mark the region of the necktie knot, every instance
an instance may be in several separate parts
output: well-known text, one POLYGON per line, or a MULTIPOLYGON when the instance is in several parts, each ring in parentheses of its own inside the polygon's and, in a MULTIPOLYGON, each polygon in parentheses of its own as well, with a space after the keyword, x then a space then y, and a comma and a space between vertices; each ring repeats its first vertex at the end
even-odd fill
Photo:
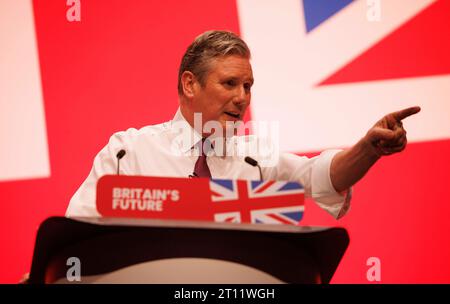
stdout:
POLYGON ((204 155, 205 157, 208 156, 208 155, 212 149, 213 149, 212 144, 210 140, 206 138, 202 138, 201 142, 199 142, 199 148, 200 156, 204 155))
POLYGON ((195 164, 194 171, 195 175, 199 177, 206 177, 211 178, 211 173, 207 163, 207 155, 208 153, 212 148, 210 141, 205 138, 203 138, 201 142, 199 142, 200 147, 199 148, 199 156, 195 164))

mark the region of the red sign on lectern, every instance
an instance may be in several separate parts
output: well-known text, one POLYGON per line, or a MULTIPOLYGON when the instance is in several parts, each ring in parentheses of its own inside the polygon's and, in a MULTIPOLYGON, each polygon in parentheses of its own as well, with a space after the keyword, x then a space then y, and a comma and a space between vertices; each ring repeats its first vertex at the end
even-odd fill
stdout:
POLYGON ((254 181, 199 178, 181 178, 107 175, 100 178, 97 185, 97 210, 102 216, 111 217, 192 220, 200 220, 220 222, 280 224, 290 224, 297 225, 302 218, 304 210, 304 189, 299 183, 279 181, 254 181))

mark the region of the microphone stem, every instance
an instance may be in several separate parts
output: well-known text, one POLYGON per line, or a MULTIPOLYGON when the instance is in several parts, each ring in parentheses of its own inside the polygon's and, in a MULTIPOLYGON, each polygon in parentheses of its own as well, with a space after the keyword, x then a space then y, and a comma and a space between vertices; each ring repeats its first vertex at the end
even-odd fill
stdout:
POLYGON ((116 154, 117 162, 118 160, 117 167, 117 175, 121 174, 120 173, 120 161, 126 153, 126 151, 122 149, 123 150, 121 150, 116 154))

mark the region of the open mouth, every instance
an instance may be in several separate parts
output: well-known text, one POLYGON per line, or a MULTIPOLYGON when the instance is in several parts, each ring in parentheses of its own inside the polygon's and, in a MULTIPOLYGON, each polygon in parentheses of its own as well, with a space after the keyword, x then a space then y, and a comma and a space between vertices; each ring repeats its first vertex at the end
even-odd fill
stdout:
POLYGON ((226 115, 230 116, 236 119, 240 119, 240 115, 239 113, 225 112, 223 113, 228 114, 226 115))

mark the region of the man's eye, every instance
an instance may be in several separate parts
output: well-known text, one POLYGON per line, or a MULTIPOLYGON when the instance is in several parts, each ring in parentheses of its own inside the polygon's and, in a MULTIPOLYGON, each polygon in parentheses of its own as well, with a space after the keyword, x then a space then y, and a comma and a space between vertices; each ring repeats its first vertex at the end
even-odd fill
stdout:
POLYGON ((230 86, 235 86, 236 84, 237 83, 233 80, 229 80, 225 83, 230 86))

